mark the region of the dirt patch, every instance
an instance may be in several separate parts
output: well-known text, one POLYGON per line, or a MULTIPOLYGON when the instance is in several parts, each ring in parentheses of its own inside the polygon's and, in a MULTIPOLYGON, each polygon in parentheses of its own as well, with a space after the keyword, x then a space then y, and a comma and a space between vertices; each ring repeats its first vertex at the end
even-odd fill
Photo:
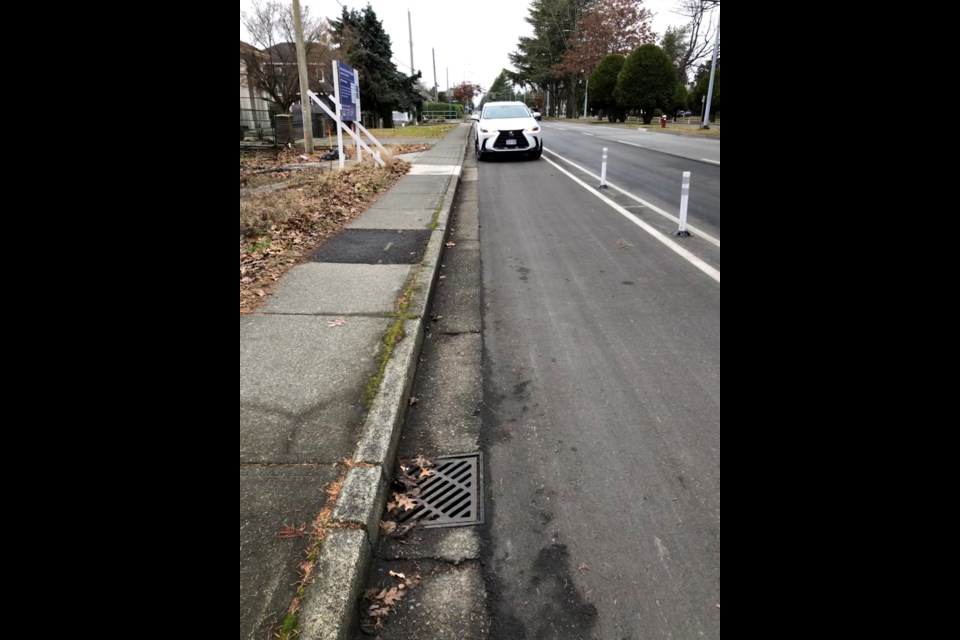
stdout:
MULTIPOLYGON (((337 169, 337 162, 324 162, 320 159, 327 149, 317 149, 310 155, 297 150, 283 149, 277 153, 272 151, 240 156, 240 313, 249 313, 256 309, 282 275, 368 208, 406 173, 411 165, 395 158, 383 169, 366 159, 361 165, 348 164, 342 172, 337 169), (291 169, 284 166, 320 162, 326 165, 318 168, 291 169)), ((398 145, 393 154, 423 150, 430 145, 398 145), (422 149, 401 150, 416 146, 422 149)))

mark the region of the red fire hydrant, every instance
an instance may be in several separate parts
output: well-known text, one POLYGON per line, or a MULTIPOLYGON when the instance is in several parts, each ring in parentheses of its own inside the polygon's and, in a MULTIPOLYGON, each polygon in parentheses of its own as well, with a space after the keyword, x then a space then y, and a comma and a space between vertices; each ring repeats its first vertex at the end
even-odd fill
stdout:
POLYGON ((662 128, 666 128, 667 124, 667 117, 664 113, 664 115, 661 115, 661 121, 660 119, 661 127, 662 128))

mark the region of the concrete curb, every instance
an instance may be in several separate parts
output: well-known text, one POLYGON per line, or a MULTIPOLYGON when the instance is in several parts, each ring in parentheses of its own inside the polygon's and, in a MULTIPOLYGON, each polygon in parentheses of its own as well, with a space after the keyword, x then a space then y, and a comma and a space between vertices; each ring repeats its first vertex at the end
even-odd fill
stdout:
MULTIPOLYGON (((404 320, 404 339, 398 343, 385 369, 380 388, 370 408, 353 459, 370 466, 353 468, 348 471, 330 521, 350 526, 360 525, 361 529, 337 528, 331 530, 322 545, 315 580, 307 587, 301 609, 300 637, 304 640, 350 640, 355 632, 359 599, 379 538, 379 518, 385 506, 387 492, 424 335, 424 319, 435 291, 448 229, 447 224, 460 180, 460 168, 447 184, 437 222, 426 248, 407 313, 415 318, 404 320)), ((457 165, 462 168, 462 156, 457 165)))

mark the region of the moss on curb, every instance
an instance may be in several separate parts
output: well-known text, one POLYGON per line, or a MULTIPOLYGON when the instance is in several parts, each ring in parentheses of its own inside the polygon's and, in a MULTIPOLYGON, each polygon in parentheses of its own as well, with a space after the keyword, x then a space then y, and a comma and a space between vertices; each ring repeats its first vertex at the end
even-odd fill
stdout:
POLYGON ((280 640, 293 640, 299 636, 299 616, 295 613, 288 613, 283 622, 280 629, 277 632, 277 638, 280 640))

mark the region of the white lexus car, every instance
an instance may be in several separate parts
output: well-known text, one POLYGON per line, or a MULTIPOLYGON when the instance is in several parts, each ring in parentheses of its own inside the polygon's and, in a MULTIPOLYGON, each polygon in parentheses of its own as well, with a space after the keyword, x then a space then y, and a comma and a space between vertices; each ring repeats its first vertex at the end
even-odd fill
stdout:
POLYGON ((543 146, 541 128, 529 109, 522 102, 488 102, 483 107, 481 113, 472 115, 475 122, 475 150, 477 159, 481 161, 494 154, 508 154, 525 153, 530 159, 537 159, 541 157, 543 146))

